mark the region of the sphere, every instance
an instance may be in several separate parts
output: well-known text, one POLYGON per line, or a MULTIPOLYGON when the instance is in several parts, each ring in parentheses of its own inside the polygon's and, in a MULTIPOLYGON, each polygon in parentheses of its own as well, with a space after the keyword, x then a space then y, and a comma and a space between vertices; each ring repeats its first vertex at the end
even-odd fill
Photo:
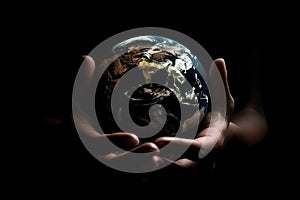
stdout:
MULTIPOLYGON (((180 129, 181 122, 189 118, 193 115, 195 109, 199 112, 201 112, 201 121, 210 109, 210 97, 208 88, 205 79, 205 75, 200 62, 196 56, 187 48, 183 45, 169 38, 152 35, 147 35, 128 39, 119 43, 112 48, 112 56, 103 61, 102 66, 107 65, 98 84, 96 96, 96 107, 97 115, 100 125, 106 133, 112 133, 122 131, 119 127, 112 113, 111 108, 113 105, 118 111, 118 122, 129 117, 139 126, 146 126, 153 120, 153 126, 162 125, 163 127, 157 134, 148 138, 143 138, 142 141, 152 141, 161 136, 175 136, 180 129), (120 103, 125 99, 129 99, 129 105, 130 116, 126 116, 122 111, 121 104, 111 105, 112 93, 122 78, 133 69, 138 69, 138 75, 134 76, 134 82, 140 83, 126 89, 117 96, 120 103), (149 112, 150 108, 154 105, 158 105, 149 112)), ((139 133, 131 131, 139 137, 139 133)))

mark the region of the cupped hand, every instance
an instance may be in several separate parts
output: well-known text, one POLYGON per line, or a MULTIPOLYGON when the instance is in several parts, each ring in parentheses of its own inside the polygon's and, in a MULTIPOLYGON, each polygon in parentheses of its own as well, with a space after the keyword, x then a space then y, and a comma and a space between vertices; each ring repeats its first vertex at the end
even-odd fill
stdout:
MULTIPOLYGON (((96 155, 97 158, 104 159, 107 161, 112 162, 122 159, 124 159, 132 153, 144 153, 153 152, 158 153, 149 155, 145 154, 146 160, 145 164, 148 170, 152 167, 158 167, 160 163, 169 161, 163 159, 158 156, 159 149, 155 143, 148 142, 141 144, 139 138, 135 134, 126 132, 109 133, 109 134, 99 132, 95 128, 91 122, 89 117, 88 112, 84 105, 76 102, 76 99, 73 99, 74 103, 73 103, 76 114, 72 116, 76 122, 76 127, 80 133, 81 138, 86 142, 96 155), (107 148, 107 139, 119 148, 115 148, 120 150, 113 151, 112 153, 111 148, 107 148)), ((80 94, 83 95, 90 90, 90 85, 93 80, 95 75, 96 67, 94 60, 89 56, 84 56, 84 60, 82 66, 84 71, 83 72, 84 77, 83 78, 84 82, 80 86, 80 94)))
MULTIPOLYGON (((213 146, 213 149, 217 149, 222 148, 225 142, 228 137, 228 129, 234 108, 234 100, 230 92, 230 91, 227 79, 227 72, 225 63, 223 59, 217 59, 213 62, 217 68, 210 68, 213 70, 218 70, 223 80, 226 96, 226 114, 221 113, 216 111, 207 113, 207 114, 203 120, 200 131, 196 136, 195 139, 189 139, 177 137, 161 137, 156 140, 155 143, 160 149, 167 145, 173 145, 175 149, 177 145, 184 146, 188 148, 187 152, 177 160, 176 159, 175 164, 180 166, 189 168, 197 166, 197 161, 206 155, 201 155, 201 148, 213 146)), ((195 123, 200 116, 200 112, 196 113, 190 118, 184 122, 182 130, 184 132, 189 131, 190 128, 199 125, 195 123)), ((166 157, 179 156, 177 155, 172 155, 172 153, 168 153, 168 155, 161 155, 166 157)))

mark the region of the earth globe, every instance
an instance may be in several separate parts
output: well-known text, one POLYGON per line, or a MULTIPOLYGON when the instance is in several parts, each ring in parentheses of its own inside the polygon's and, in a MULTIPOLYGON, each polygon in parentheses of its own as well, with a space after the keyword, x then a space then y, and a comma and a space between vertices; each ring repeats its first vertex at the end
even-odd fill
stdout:
POLYGON ((202 69, 201 63, 197 57, 187 48, 183 45, 172 39, 160 36, 152 35, 144 35, 127 39, 115 45, 111 50, 113 56, 104 60, 102 64, 105 68, 99 81, 97 88, 95 105, 98 119, 102 128, 105 133, 111 133, 123 131, 118 124, 123 121, 126 124, 128 117, 138 126, 143 127, 150 124, 154 127, 160 127, 156 134, 146 137, 142 137, 141 131, 137 129, 128 130, 137 135, 142 142, 153 141, 157 138, 163 136, 175 136, 181 129, 181 122, 191 117, 194 112, 200 112, 201 119, 199 125, 204 117, 210 110, 210 97, 208 88, 205 79, 205 74, 202 69), (114 97, 115 101, 112 101, 113 94, 116 88, 131 82, 135 83, 121 89, 114 97), (127 106, 129 110, 130 116, 124 110, 124 101, 129 102, 127 106), (135 70, 135 75, 122 81, 130 72, 135 70), (115 115, 112 110, 115 110, 115 115))

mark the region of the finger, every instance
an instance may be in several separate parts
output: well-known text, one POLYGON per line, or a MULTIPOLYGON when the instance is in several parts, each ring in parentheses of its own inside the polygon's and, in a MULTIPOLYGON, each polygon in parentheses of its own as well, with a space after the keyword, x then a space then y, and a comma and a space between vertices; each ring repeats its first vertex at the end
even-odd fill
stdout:
POLYGON ((221 127, 213 125, 214 126, 212 126, 201 131, 197 137, 197 138, 193 139, 189 139, 174 137, 161 137, 156 140, 155 143, 160 149, 167 145, 168 145, 168 150, 171 152, 168 152, 161 151, 160 154, 163 152, 167 154, 162 156, 164 156, 170 158, 170 159, 175 158, 180 156, 182 155, 176 155, 177 150, 184 148, 188 150, 181 156, 183 157, 188 158, 192 160, 198 160, 200 157, 200 152, 202 158, 204 154, 206 155, 210 150, 214 149, 219 148, 222 146, 224 138, 223 139, 222 131, 221 127))
POLYGON ((129 133, 114 133, 110 134, 99 134, 98 136, 91 138, 89 138, 90 143, 88 144, 93 145, 94 148, 97 149, 97 154, 101 154, 103 155, 111 152, 111 144, 112 143, 119 148, 114 148, 116 149, 120 148, 126 151, 127 151, 135 147, 139 144, 139 140, 137 136, 133 134, 129 133), (107 141, 108 138, 111 141, 107 141))
POLYGON ((168 160, 161 157, 157 154, 146 154, 142 157, 139 159, 142 159, 142 162, 133 162, 135 161, 132 153, 128 152, 121 154, 110 154, 103 157, 100 157, 100 159, 104 159, 110 163, 108 164, 111 164, 117 166, 124 165, 128 165, 132 169, 136 168, 138 170, 144 169, 142 170, 146 172, 160 169, 162 165, 163 166, 173 164, 173 163, 168 160))
POLYGON ((219 138, 220 134, 217 134, 220 132, 219 128, 211 127, 203 130, 200 134, 201 136, 194 139, 189 139, 174 137, 161 137, 159 138, 154 142, 158 147, 160 149, 167 145, 168 145, 169 149, 173 149, 176 150, 176 147, 181 148, 183 147, 188 149, 189 153, 193 152, 193 154, 198 154, 199 150, 203 147, 207 147, 207 146, 216 144, 219 138))
POLYGON ((197 162, 186 158, 181 158, 183 159, 179 159, 176 161, 175 162, 176 165, 182 167, 182 168, 191 169, 195 168, 199 165, 198 164, 197 162))
POLYGON ((172 160, 176 160, 178 158, 182 156, 191 158, 192 159, 198 159, 198 154, 200 149, 202 145, 201 142, 203 141, 196 139, 189 139, 174 137, 160 137, 162 138, 158 138, 155 142, 156 145, 161 149, 166 146, 166 151, 160 151, 160 155, 165 158, 172 160), (183 150, 181 149, 186 149, 185 153, 181 151, 183 150))
POLYGON ((116 152, 114 153, 109 154, 105 156, 106 158, 113 159, 119 157, 123 157, 129 154, 134 153, 142 153, 159 152, 159 148, 156 145, 156 144, 149 142, 142 144, 131 149, 131 150, 119 153, 116 152))
POLYGON ((225 89, 227 104, 227 116, 230 116, 232 114, 234 107, 234 100, 231 94, 228 82, 228 79, 226 65, 224 59, 220 58, 219 58, 214 61, 214 62, 219 71, 222 78, 225 89))
POLYGON ((90 113, 93 113, 93 107, 92 107, 88 97, 92 97, 94 92, 91 88, 91 82, 94 74, 95 68, 95 63, 92 57, 88 56, 83 56, 84 59, 77 76, 74 85, 74 90, 72 98, 73 102, 73 117, 77 116, 81 120, 88 117, 90 113))
POLYGON ((105 155, 109 153, 115 153, 114 151, 124 150, 127 151, 135 147, 139 144, 139 140, 137 136, 131 133, 124 133, 124 132, 108 134, 101 134, 91 127, 88 128, 90 129, 86 129, 79 132, 82 140, 86 142, 84 143, 89 145, 88 146, 95 154, 100 155, 105 155))
POLYGON ((155 152, 159 152, 159 149, 156 144, 155 144, 151 142, 147 142, 145 143, 140 145, 130 150, 130 152, 141 153, 155 152))
POLYGON ((156 139, 154 143, 155 143, 160 149, 167 145, 171 143, 171 144, 176 146, 178 145, 188 147, 193 146, 198 148, 202 147, 197 145, 200 145, 193 139, 189 139, 174 137, 161 137, 157 139, 156 139))
POLYGON ((83 65, 84 70, 84 74, 87 80, 92 80, 93 74, 94 76, 95 68, 95 63, 92 57, 88 56, 83 56, 84 60, 82 65, 83 65))
POLYGON ((137 146, 139 143, 140 142, 138 138, 135 134, 122 132, 118 132, 118 133, 107 134, 103 135, 106 137, 115 144, 119 147, 126 150, 129 150, 137 146))
POLYGON ((224 81, 225 86, 227 82, 227 71, 225 61, 223 58, 218 58, 214 60, 214 62, 219 71, 223 81, 224 81))

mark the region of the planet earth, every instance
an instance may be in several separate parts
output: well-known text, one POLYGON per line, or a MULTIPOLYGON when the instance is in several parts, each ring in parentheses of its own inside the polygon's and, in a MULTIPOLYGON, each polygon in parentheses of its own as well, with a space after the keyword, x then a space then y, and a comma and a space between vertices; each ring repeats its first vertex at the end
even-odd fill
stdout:
MULTIPOLYGON (((149 109, 154 105, 159 105, 153 112, 155 117, 151 119, 155 121, 154 125, 164 122, 163 127, 157 134, 148 138, 142 138, 142 141, 152 141, 161 136, 175 136, 180 129, 181 122, 191 117, 195 109, 201 113, 201 119, 199 125, 204 117, 210 110, 210 97, 208 88, 205 79, 205 74, 200 61, 188 48, 172 39, 160 36, 150 35, 146 35, 128 39, 117 44, 111 50, 111 57, 104 60, 100 65, 100 69, 105 69, 101 77, 97 87, 96 98, 96 111, 99 122, 102 128, 105 133, 122 132, 112 114, 111 103, 112 94, 115 88, 126 73, 133 69, 138 69, 139 75, 134 78, 140 83, 119 94, 117 103, 129 98, 129 105, 130 116, 126 116, 122 111, 121 104, 112 105, 118 112, 118 120, 122 120, 131 117, 134 122, 139 126, 147 126, 150 122, 149 109), (164 84, 157 84, 156 79, 162 79, 163 76, 164 84), (166 121, 160 120, 166 117, 166 121), (162 106, 165 112, 162 112, 162 106), (181 112, 183 110, 188 112, 181 112)), ((139 133, 133 131, 139 138, 139 133)))

